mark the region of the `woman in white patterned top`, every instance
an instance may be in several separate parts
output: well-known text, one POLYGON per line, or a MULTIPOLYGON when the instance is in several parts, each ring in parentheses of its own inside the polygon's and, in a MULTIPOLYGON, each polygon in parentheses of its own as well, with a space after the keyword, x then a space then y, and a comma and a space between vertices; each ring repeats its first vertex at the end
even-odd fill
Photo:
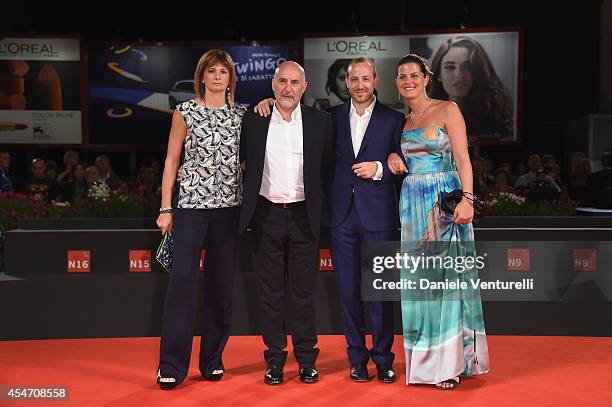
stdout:
POLYGON ((231 325, 232 289, 238 251, 238 222, 242 193, 242 177, 239 162, 239 139, 241 122, 246 108, 234 103, 236 75, 231 55, 222 50, 214 49, 205 53, 198 62, 194 76, 195 98, 178 105, 173 116, 162 182, 162 205, 157 223, 162 233, 171 233, 174 238, 174 258, 167 291, 164 311, 157 383, 163 389, 172 389, 184 380, 188 372, 193 334, 193 326, 198 304, 198 274, 202 242, 206 248, 205 269, 206 282, 203 303, 203 318, 200 322, 202 328, 199 369, 204 379, 217 381, 222 378, 224 370, 221 356, 228 339, 231 325), (183 171, 178 190, 178 198, 173 208, 172 192, 176 181, 177 169, 182 165, 183 171))

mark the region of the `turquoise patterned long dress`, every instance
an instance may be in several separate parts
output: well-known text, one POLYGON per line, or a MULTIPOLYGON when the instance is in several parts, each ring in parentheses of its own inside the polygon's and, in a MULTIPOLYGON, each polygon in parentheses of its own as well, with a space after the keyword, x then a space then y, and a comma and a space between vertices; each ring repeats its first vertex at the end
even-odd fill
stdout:
MULTIPOLYGON (((458 376, 469 376, 487 373, 489 369, 489 359, 479 290, 471 288, 471 279, 477 281, 477 267, 468 268, 448 267, 449 263, 433 264, 417 269, 401 269, 401 279, 414 280, 417 288, 421 278, 428 282, 461 281, 466 282, 470 288, 466 289, 442 288, 438 289, 402 290, 402 312, 407 384, 413 383, 434 384, 458 376)), ((402 134, 401 146, 409 171, 402 185, 400 202, 401 236, 403 251, 414 255, 437 256, 442 258, 462 256, 475 256, 473 224, 454 224, 451 216, 440 210, 438 203, 446 193, 461 187, 460 179, 453 159, 450 140, 443 128, 436 126, 408 130, 402 134), (426 246, 426 242, 442 242, 426 246)))

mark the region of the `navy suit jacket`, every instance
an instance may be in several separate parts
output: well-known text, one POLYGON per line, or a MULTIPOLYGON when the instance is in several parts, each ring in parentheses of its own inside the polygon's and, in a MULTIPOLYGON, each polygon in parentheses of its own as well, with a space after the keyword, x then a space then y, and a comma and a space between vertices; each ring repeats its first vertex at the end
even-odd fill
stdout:
POLYGON ((356 207, 363 226, 370 231, 381 231, 396 230, 399 226, 399 212, 395 184, 396 178, 390 173, 387 163, 387 157, 392 152, 397 152, 401 157, 400 140, 405 120, 404 115, 376 101, 372 114, 359 151, 356 158, 353 149, 350 124, 350 113, 351 101, 329 109, 332 116, 334 131, 334 160, 327 198, 325 216, 326 224, 332 228, 341 224, 348 214, 353 193, 356 207), (369 161, 381 161, 383 169, 382 180, 362 179, 356 176, 351 168, 354 164, 369 161))

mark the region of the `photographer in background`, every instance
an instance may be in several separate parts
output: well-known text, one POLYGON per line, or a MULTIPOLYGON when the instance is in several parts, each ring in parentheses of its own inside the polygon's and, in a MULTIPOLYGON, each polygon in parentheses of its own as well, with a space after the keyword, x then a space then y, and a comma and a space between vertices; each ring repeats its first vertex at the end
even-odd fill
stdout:
POLYGON ((539 167, 536 172, 534 180, 528 184, 528 188, 526 196, 526 202, 531 203, 535 203, 547 201, 547 202, 552 203, 560 197, 559 189, 550 176, 546 174, 543 167, 539 167))

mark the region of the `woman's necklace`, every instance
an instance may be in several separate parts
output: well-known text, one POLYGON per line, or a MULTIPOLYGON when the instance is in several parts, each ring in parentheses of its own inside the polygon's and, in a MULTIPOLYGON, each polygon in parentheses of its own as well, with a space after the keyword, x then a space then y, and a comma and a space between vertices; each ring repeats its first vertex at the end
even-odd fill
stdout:
POLYGON ((429 108, 431 105, 432 100, 430 97, 428 100, 427 106, 418 114, 416 118, 415 119, 413 115, 414 111, 411 111, 409 115, 409 118, 412 124, 412 127, 415 127, 416 123, 429 108))

